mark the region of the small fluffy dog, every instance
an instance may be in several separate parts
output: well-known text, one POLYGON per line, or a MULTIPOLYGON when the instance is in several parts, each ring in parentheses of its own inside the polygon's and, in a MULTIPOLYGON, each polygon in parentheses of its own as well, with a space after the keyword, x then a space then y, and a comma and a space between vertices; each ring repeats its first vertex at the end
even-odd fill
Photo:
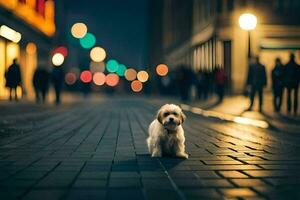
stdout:
POLYGON ((160 157, 164 155, 174 156, 183 158, 187 159, 188 155, 185 151, 185 140, 184 131, 182 125, 186 117, 179 106, 172 104, 164 104, 159 110, 157 114, 157 118, 149 125, 148 133, 149 131, 149 136, 147 139, 147 143, 149 151, 152 157, 160 157))

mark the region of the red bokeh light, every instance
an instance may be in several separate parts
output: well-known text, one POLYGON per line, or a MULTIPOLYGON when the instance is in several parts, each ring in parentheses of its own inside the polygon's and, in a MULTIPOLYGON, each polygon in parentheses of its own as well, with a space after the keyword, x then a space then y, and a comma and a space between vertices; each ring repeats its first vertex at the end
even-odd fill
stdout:
POLYGON ((65 76, 65 80, 66 84, 71 85, 73 85, 76 81, 77 78, 75 73, 71 72, 68 72, 65 76))
POLYGON ((65 57, 67 57, 68 53, 68 49, 66 47, 62 46, 59 47, 56 47, 58 48, 54 49, 52 53, 55 54, 56 53, 60 53, 65 57))
POLYGON ((107 85, 112 87, 116 86, 119 82, 119 76, 116 74, 111 73, 107 75, 106 78, 106 83, 107 85))
POLYGON ((83 83, 88 83, 92 81, 92 73, 90 71, 86 70, 82 72, 81 73, 80 78, 83 83))

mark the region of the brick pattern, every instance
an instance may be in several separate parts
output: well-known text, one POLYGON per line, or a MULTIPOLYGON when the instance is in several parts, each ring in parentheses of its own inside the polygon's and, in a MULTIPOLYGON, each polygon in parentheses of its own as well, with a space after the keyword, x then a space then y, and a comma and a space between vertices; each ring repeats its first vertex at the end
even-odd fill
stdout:
POLYGON ((50 108, 36 107, 32 111, 26 107, 25 112, 13 110, 11 116, 8 109, 0 119, 12 128, 18 130, 17 134, 1 138, 0 143, 0 199, 100 199, 254 199, 300 199, 300 194, 300 135, 290 135, 272 130, 266 130, 213 120, 190 114, 185 125, 187 151, 190 155, 188 161, 174 158, 151 158, 148 153, 145 140, 147 136, 148 125, 154 118, 157 106, 143 100, 115 100, 100 103, 93 102, 58 108, 50 108))

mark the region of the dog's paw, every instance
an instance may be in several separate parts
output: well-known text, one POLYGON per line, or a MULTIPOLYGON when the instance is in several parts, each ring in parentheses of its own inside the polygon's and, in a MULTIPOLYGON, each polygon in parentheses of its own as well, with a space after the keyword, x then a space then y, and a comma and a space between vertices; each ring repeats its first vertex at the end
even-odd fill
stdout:
POLYGON ((185 159, 188 159, 189 155, 186 153, 179 153, 175 156, 185 159))

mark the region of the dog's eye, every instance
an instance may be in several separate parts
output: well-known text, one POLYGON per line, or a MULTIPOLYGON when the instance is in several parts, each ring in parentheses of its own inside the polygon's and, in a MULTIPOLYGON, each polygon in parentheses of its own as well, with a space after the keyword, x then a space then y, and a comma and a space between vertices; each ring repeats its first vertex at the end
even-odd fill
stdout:
POLYGON ((175 112, 172 114, 176 116, 179 114, 175 112))
POLYGON ((169 115, 169 113, 167 112, 165 113, 164 114, 165 117, 169 115))

